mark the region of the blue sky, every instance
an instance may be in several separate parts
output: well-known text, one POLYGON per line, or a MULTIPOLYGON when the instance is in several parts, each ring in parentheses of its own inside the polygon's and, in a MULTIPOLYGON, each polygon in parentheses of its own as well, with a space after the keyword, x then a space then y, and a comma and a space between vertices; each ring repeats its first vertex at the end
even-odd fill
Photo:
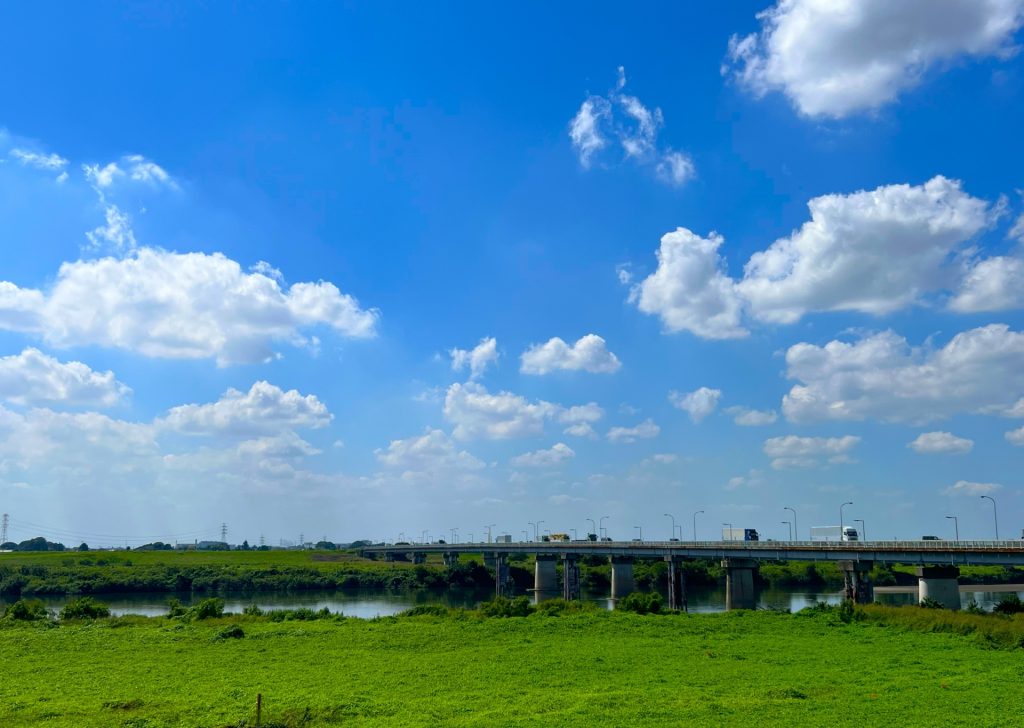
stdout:
POLYGON ((481 534, 487 524, 518 537, 532 520, 553 531, 584 530, 602 515, 613 537, 669 537, 671 512, 690 539, 695 510, 702 539, 729 523, 784 538, 787 505, 797 508, 800 530, 848 519, 864 519, 868 537, 950 536, 945 515, 958 515, 962 537, 992 537, 990 494, 998 501, 1001 536, 1019 536, 1024 525, 1024 206, 1021 199, 1024 2, 951 2, 943 15, 920 3, 854 2, 845 14, 817 1, 760 2, 717 8, 652 4, 628 13, 613 5, 423 6, 403 4, 10 6, 5 11, 9 33, 0 55, 0 510, 11 514, 13 538, 43 535, 99 543, 213 536, 226 521, 231 540, 359 539, 481 534))

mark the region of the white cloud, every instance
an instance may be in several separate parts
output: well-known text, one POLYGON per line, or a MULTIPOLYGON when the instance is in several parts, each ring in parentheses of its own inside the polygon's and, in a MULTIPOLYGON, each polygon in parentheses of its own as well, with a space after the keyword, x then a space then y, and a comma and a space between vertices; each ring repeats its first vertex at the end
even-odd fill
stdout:
POLYGON ((1020 427, 1020 428, 1006 432, 1004 436, 1006 440, 1015 446, 1020 446, 1024 447, 1024 426, 1020 427))
POLYGON ((738 406, 728 407, 726 412, 733 415, 735 424, 742 426, 759 426, 770 425, 777 421, 778 415, 775 410, 761 411, 738 406))
POLYGON ((379 449, 375 450, 375 457, 386 467, 405 471, 406 477, 417 473, 424 476, 452 471, 469 471, 480 470, 486 466, 483 462, 466 451, 460 451, 446 434, 440 430, 427 428, 423 435, 402 440, 392 440, 386 450, 379 449))
POLYGON ((758 14, 761 32, 741 38, 734 35, 729 44, 729 55, 737 79, 759 97, 771 91, 782 91, 803 115, 839 118, 876 108, 894 101, 900 93, 917 85, 929 69, 945 65, 962 56, 1009 56, 1013 50, 1012 36, 1024 21, 1024 4, 1019 0, 948 0, 937 7, 934 0, 862 0, 836 3, 829 0, 781 0, 774 6, 758 14))
MULTIPOLYGON (((591 167, 596 156, 616 142, 622 151, 622 158, 653 168, 657 179, 673 186, 681 186, 695 176, 695 167, 689 155, 667 147, 659 148, 658 135, 664 123, 661 108, 649 108, 636 96, 622 93, 626 84, 624 68, 619 67, 616 88, 605 96, 592 95, 584 100, 569 125, 569 135, 582 167, 586 169, 591 167)), ((604 155, 612 165, 619 159, 610 159, 610 155, 604 155)))
POLYGON ((578 423, 570 426, 564 429, 563 433, 571 436, 590 439, 597 439, 597 434, 591 425, 587 423, 578 423))
POLYGON ((453 434, 459 440, 480 438, 489 439, 507 439, 539 435, 543 433, 545 421, 556 416, 560 410, 558 406, 544 401, 530 402, 523 397, 506 391, 492 394, 479 384, 470 382, 463 384, 455 383, 449 387, 445 397, 444 412, 446 419, 454 425, 453 434))
POLYGON ((701 387, 695 391, 685 394, 675 391, 669 393, 668 399, 674 406, 689 413, 691 420, 695 423, 699 423, 713 412, 717 407, 722 394, 721 390, 701 387))
POLYGON ((623 443, 627 444, 632 443, 639 439, 648 439, 656 437, 660 432, 660 427, 649 418, 648 419, 631 428, 623 427, 614 427, 609 430, 607 434, 607 439, 614 443, 623 443))
POLYGON ((926 293, 949 288, 960 268, 949 263, 965 244, 992 222, 993 213, 987 202, 963 193, 959 182, 938 176, 921 185, 891 185, 845 195, 834 194, 814 198, 808 203, 811 219, 789 237, 777 240, 766 250, 753 254, 745 267, 744 279, 736 285, 756 318, 777 323, 793 323, 810 311, 856 311, 880 316, 921 302, 926 293))
POLYGON ((62 362, 34 348, 27 348, 19 354, 0 358, 0 397, 16 404, 29 406, 50 403, 59 403, 70 406, 110 407, 117 404, 130 395, 131 389, 115 379, 113 371, 97 372, 79 361, 62 362))
POLYGON ((736 476, 729 479, 725 485, 725 489, 730 491, 738 489, 742 487, 756 487, 764 483, 762 471, 755 469, 751 469, 746 476, 736 476))
POLYGON ((575 457, 576 453, 566 444, 559 442, 549 448, 526 453, 512 458, 511 463, 517 467, 555 467, 575 457))
POLYGON ((274 354, 272 344, 284 341, 298 346, 311 343, 299 330, 323 324, 348 337, 373 336, 378 312, 359 308, 357 300, 328 282, 297 283, 284 290, 277 281, 259 273, 244 273, 238 263, 220 254, 179 254, 144 247, 129 257, 63 263, 51 288, 47 292, 21 288, 9 282, 0 282, 0 327, 39 335, 46 342, 57 347, 92 345, 126 349, 153 357, 180 358, 215 358, 219 365, 269 360, 274 354))
POLYGON ((110 188, 118 181, 124 179, 153 186, 165 186, 173 189, 177 188, 177 183, 163 168, 140 155, 128 155, 120 158, 120 163, 112 162, 102 166, 98 164, 87 164, 82 167, 87 181, 100 191, 110 188))
POLYGON ((483 375, 489 365, 496 363, 500 357, 494 337, 483 338, 477 346, 470 350, 454 348, 449 351, 451 358, 451 366, 453 371, 459 371, 468 367, 470 371, 470 377, 474 379, 483 375))
POLYGON ((1008 233, 1008 237, 1012 238, 1020 242, 1024 243, 1024 213, 1021 213, 1017 218, 1014 224, 1008 233))
POLYGON ((303 439, 295 433, 289 430, 277 435, 262 437, 244 441, 238 445, 237 451, 240 456, 255 458, 272 458, 295 459, 319 454, 322 452, 303 439))
POLYGON ((583 371, 594 373, 614 373, 621 367, 621 363, 614 353, 607 350, 605 339, 594 334, 587 334, 570 346, 559 337, 553 337, 547 343, 531 345, 521 356, 521 365, 520 369, 521 373, 543 375, 556 370, 583 371))
POLYGON ((972 312, 995 311, 1024 308, 1024 258, 1004 256, 997 256, 977 261, 968 271, 954 297, 949 304, 952 310, 960 312, 972 312))
POLYGON ((68 163, 67 160, 54 153, 50 154, 44 154, 19 148, 15 148, 10 151, 10 156, 18 160, 21 165, 48 171, 54 171, 63 170, 68 163))
POLYGON ((821 464, 822 457, 832 463, 850 462, 849 453, 859 443, 861 438, 856 436, 848 436, 828 438, 818 437, 805 437, 791 435, 767 439, 763 445, 763 452, 772 459, 772 467, 776 469, 784 469, 800 467, 813 467, 821 464))
POLYGON ((651 456, 651 457, 645 459, 640 463, 643 465, 650 465, 654 464, 661 465, 667 465, 675 463, 678 459, 677 455, 669 453, 659 453, 651 456))
POLYGON ((1024 396, 1015 403, 1009 407, 998 410, 998 413, 1005 417, 1014 418, 1024 418, 1024 396))
POLYGON ((1007 413, 1024 392, 1024 333, 1011 331, 1005 324, 992 324, 957 334, 943 347, 936 349, 929 347, 911 348, 905 339, 890 331, 875 334, 854 343, 832 341, 822 347, 806 343, 795 344, 786 353, 787 377, 803 383, 793 387, 783 400, 783 412, 793 422, 877 419, 889 421, 925 422, 950 417, 958 413, 1007 413))
POLYGON ((645 313, 659 316, 666 330, 670 332, 688 331, 703 338, 724 339, 744 337, 749 333, 741 326, 742 303, 733 280, 725 273, 725 262, 717 252, 724 239, 714 232, 704 239, 684 227, 661 237, 657 270, 631 289, 629 300, 645 313))
POLYGON ((978 483, 961 480, 947 488, 942 492, 947 495, 960 495, 975 496, 988 495, 997 491, 1003 487, 999 484, 989 483, 978 483))
POLYGON ((940 431, 921 433, 913 442, 907 445, 919 454, 966 454, 970 452, 974 444, 972 440, 958 437, 948 432, 940 431))
POLYGON ((209 434, 244 435, 301 428, 319 428, 328 425, 333 418, 324 404, 314 395, 302 395, 296 390, 284 391, 278 387, 265 381, 256 381, 247 393, 231 388, 216 402, 204 404, 188 404, 172 408, 162 423, 164 427, 177 431, 192 434, 209 434))
POLYGON ((560 408, 558 415, 558 420, 562 423, 566 424, 587 423, 594 423, 600 420, 604 415, 604 411, 596 402, 591 402, 584 405, 577 405, 566 408, 560 408))
POLYGON ((85 233, 92 249, 99 250, 110 248, 118 252, 133 251, 138 247, 131 224, 130 217, 115 205, 106 205, 105 210, 105 224, 85 233))

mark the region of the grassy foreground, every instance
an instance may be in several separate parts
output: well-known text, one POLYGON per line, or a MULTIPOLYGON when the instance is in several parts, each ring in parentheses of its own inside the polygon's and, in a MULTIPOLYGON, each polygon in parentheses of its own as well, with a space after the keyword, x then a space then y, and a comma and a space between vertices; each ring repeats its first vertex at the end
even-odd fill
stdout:
POLYGON ((474 614, 387 618, 369 621, 343 618, 274 623, 265 617, 236 616, 196 621, 132 618, 62 623, 59 627, 11 622, 0 627, 0 726, 253 726, 257 692, 264 695, 263 726, 403 725, 510 726, 561 725, 828 725, 1006 725, 1024 715, 1024 649, 995 649, 958 634, 926 633, 884 624, 872 616, 843 623, 833 611, 808 611, 795 615, 768 613, 643 616, 625 613, 590 613, 486 619, 474 614), (241 628, 242 638, 225 638, 231 627, 241 628))

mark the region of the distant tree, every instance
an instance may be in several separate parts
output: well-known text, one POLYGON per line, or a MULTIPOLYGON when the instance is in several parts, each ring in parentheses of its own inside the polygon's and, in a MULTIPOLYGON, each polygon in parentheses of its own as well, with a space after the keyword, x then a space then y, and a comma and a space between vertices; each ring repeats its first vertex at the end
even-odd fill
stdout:
POLYGON ((239 546, 239 550, 245 551, 249 551, 251 548, 247 540, 244 540, 240 547, 239 546))
POLYGON ((357 549, 366 547, 371 545, 373 543, 368 540, 358 540, 352 542, 348 547, 352 549, 357 549))
POLYGON ((81 552, 86 552, 90 550, 90 549, 87 543, 83 542, 78 546, 77 550, 81 552))
POLYGON ((48 541, 42 537, 36 537, 19 543, 15 548, 19 551, 64 551, 66 547, 61 543, 48 541))
POLYGON ((328 541, 318 541, 315 545, 316 549, 323 550, 334 550, 338 547, 335 543, 328 541))
POLYGON ((10 541, 0 544, 0 550, 17 550, 18 544, 14 542, 8 542, 10 541))

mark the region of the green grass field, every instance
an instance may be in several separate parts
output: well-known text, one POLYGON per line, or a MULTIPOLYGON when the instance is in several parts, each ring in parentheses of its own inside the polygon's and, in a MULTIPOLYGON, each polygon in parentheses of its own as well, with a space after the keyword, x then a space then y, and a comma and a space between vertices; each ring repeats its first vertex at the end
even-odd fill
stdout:
POLYGON ((399 725, 403 726, 670 725, 1022 725, 1024 710, 1024 649, 994 649, 962 635, 913 631, 869 620, 841 623, 834 612, 791 615, 761 612, 687 616, 608 613, 485 619, 475 615, 275 622, 259 617, 229 617, 200 621, 130 618, 63 624, 59 627, 7 622, 0 629, 0 726, 255 726, 256 694, 264 695, 263 726, 399 725), (242 639, 217 638, 227 624, 242 627, 242 639))

